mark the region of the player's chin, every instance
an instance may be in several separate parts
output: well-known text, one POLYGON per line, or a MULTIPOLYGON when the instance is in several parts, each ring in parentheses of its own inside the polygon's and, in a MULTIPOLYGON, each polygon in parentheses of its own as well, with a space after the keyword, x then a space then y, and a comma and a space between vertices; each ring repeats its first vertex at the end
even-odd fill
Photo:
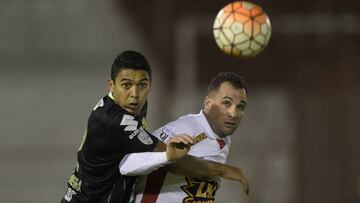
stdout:
POLYGON ((140 108, 133 107, 129 106, 128 105, 125 109, 125 110, 134 115, 138 115, 140 112, 140 108))
POLYGON ((233 134, 233 132, 234 132, 236 128, 234 127, 225 127, 222 132, 223 135, 227 136, 233 134))

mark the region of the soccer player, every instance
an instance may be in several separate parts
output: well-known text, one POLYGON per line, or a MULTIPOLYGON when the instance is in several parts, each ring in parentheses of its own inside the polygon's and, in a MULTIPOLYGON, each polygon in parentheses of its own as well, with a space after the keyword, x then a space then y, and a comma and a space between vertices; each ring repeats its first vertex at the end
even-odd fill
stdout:
MULTIPOLYGON (((126 154, 131 153, 149 151, 157 151, 158 140, 146 131, 143 127, 143 120, 146 114, 146 108, 144 108, 151 85, 151 69, 145 57, 134 51, 125 51, 118 56, 114 61, 111 70, 111 78, 108 82, 110 91, 108 95, 101 99, 94 108, 88 120, 87 129, 77 155, 77 166, 68 180, 68 188, 64 197, 60 203, 101 203, 107 201, 116 181, 123 187, 117 188, 120 192, 122 198, 131 192, 133 179, 121 176, 118 166, 120 162, 126 154)), ((179 159, 187 153, 192 140, 191 138, 185 135, 178 135, 166 145, 166 152, 158 152, 159 158, 168 161, 179 159), (182 147, 177 147, 179 143, 182 143, 182 147)), ((160 148, 164 150, 163 143, 160 148)))
POLYGON ((148 176, 142 176, 136 181, 134 203, 175 203, 184 202, 209 203, 214 202, 215 193, 219 186, 220 180, 219 175, 227 179, 240 181, 243 184, 245 193, 249 192, 248 184, 242 174, 241 170, 227 165, 222 165, 218 163, 225 163, 228 155, 231 142, 230 136, 237 128, 243 116, 247 103, 246 87, 242 78, 235 73, 229 72, 223 72, 214 77, 208 88, 207 95, 204 100, 204 109, 198 114, 189 114, 169 123, 155 131, 154 134, 157 138, 167 143, 174 135, 182 133, 193 136, 195 143, 190 149, 189 154, 204 160, 213 161, 214 165, 210 170, 223 167, 219 173, 211 172, 213 177, 209 176, 208 171, 203 171, 206 167, 196 159, 187 156, 177 161, 151 173, 150 172, 159 167, 158 165, 152 164, 157 161, 148 160, 146 157, 148 153, 140 153, 127 155, 120 165, 120 170, 123 175, 137 175, 150 173, 148 176), (188 174, 189 176, 181 176, 175 174, 188 174), (229 171, 230 175, 225 172, 223 171, 229 171), (204 178, 204 176, 210 177, 212 178, 204 178), (193 169, 192 173, 188 171, 193 169))

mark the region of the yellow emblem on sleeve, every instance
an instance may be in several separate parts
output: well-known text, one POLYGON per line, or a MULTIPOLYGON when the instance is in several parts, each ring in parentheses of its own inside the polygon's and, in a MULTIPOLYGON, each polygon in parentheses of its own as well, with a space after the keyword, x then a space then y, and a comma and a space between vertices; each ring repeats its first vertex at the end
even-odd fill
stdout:
POLYGON ((203 133, 200 134, 195 137, 194 138, 194 144, 198 143, 207 138, 207 136, 203 133))

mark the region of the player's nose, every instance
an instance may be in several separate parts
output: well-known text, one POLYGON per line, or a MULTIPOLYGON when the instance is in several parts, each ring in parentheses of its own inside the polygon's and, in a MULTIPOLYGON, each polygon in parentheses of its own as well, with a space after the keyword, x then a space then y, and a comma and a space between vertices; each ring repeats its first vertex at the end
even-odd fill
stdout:
POLYGON ((228 112, 229 116, 234 119, 237 118, 238 114, 237 110, 235 109, 237 108, 230 108, 228 112))
POLYGON ((138 88, 135 86, 133 86, 130 90, 130 96, 133 98, 138 98, 139 96, 139 88, 138 88))

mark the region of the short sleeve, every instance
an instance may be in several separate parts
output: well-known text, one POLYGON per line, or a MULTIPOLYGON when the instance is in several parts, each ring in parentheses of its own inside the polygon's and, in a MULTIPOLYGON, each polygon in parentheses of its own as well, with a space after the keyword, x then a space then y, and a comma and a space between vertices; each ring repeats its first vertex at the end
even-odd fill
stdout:
POLYGON ((155 137, 163 142, 165 142, 169 139, 177 134, 180 134, 176 132, 176 128, 174 126, 167 124, 169 125, 166 125, 160 128, 153 132, 153 134, 155 137))
POLYGON ((191 124, 190 121, 180 120, 182 119, 171 122, 155 131, 153 134, 155 137, 164 142, 165 142, 170 138, 176 135, 182 134, 186 134, 190 136, 192 136, 196 135, 196 127, 191 124))

